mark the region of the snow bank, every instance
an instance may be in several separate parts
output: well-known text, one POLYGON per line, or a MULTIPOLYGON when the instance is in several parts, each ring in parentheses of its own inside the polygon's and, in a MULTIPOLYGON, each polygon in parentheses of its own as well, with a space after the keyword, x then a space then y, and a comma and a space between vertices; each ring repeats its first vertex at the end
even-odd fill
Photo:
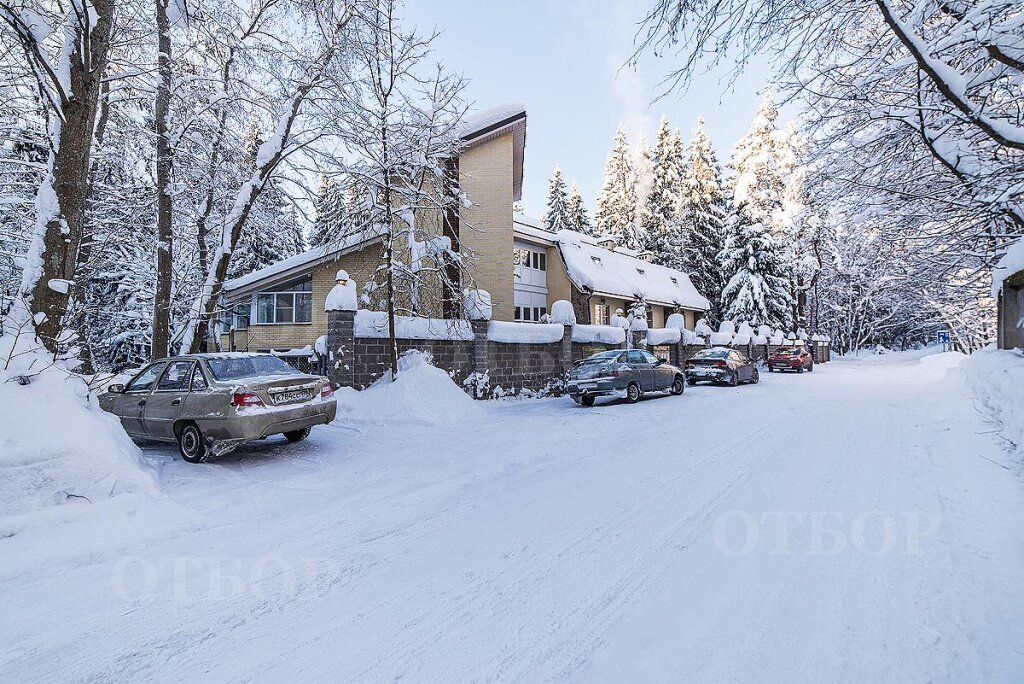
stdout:
MULTIPOLYGON (((464 320, 423 318, 419 317, 396 316, 396 337, 400 339, 465 340, 474 340, 470 322, 464 320)), ((355 337, 372 338, 387 338, 389 333, 387 312, 360 310, 355 313, 354 324, 355 337)))
POLYGON ((470 397, 442 370, 431 364, 429 355, 413 350, 399 358, 399 374, 393 383, 388 373, 368 388, 360 392, 350 388, 343 388, 336 393, 339 413, 345 415, 345 419, 380 424, 415 424, 419 425, 456 424, 480 419, 484 414, 484 408, 470 397))
POLYGON ((505 343, 551 343, 560 341, 565 333, 563 324, 547 323, 530 323, 491 321, 488 326, 488 340, 505 343))
POLYGON ((997 298, 1001 290, 1004 280, 1015 273, 1024 269, 1024 238, 1020 238, 1013 244, 1009 248, 997 264, 993 271, 992 277, 993 279, 991 291, 993 298, 997 298))
POLYGON ((647 345, 654 346, 669 344, 675 344, 679 342, 681 338, 681 333, 679 329, 675 328, 664 328, 660 329, 652 328, 647 330, 647 345))
MULTIPOLYGON (((83 379, 52 363, 47 355, 26 350, 24 340, 19 345, 20 354, 6 371, 0 361, 0 518, 31 513, 48 507, 65 503, 97 503, 110 497, 133 492, 157 492, 157 483, 153 472, 143 461, 141 452, 123 430, 117 418, 101 410, 95 402, 88 399, 88 388, 83 379), (30 384, 20 385, 17 377, 31 374, 30 384)), ((12 337, 0 338, 0 359, 6 360, 11 353, 12 337)), ((17 530, 19 525, 4 521, 6 531, 17 530)))
POLYGON ((998 350, 991 347, 974 353, 963 362, 961 367, 981 406, 999 425, 1004 437, 1014 445, 1018 465, 1024 465, 1024 356, 1018 350, 998 350))
POLYGON ((557 300, 552 304, 551 315, 551 322, 565 325, 576 325, 576 316, 572 304, 566 300, 557 300))
POLYGON ((572 341, 579 343, 600 343, 614 345, 623 344, 625 341, 625 330, 619 327, 600 325, 589 325, 577 324, 572 327, 572 341))

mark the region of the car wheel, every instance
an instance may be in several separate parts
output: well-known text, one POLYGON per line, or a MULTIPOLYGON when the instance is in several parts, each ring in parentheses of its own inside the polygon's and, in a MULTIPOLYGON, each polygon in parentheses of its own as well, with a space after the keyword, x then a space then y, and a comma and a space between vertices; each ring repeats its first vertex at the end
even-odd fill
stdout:
POLYGON ((580 402, 584 407, 593 407, 595 403, 595 397, 591 395, 585 395, 581 397, 580 402))
POLYGON ((205 462, 208 456, 206 443, 198 426, 193 423, 187 423, 179 430, 178 435, 179 453, 184 461, 195 464, 205 462))
POLYGON ((687 378, 686 381, 688 385, 693 386, 697 384, 697 380, 694 378, 687 378))
POLYGON ((735 372, 731 377, 728 383, 730 387, 736 387, 739 385, 739 381, 738 372, 735 372))
POLYGON ((801 366, 797 368, 797 370, 798 374, 804 372, 804 370, 803 366, 801 366))
POLYGON ((670 388, 670 394, 678 396, 684 393, 685 385, 682 377, 677 375, 674 380, 670 388))
POLYGON ((638 402, 641 396, 641 392, 639 386, 635 383, 630 383, 627 388, 626 393, 626 398, 629 403, 634 404, 638 402))
POLYGON ((752 384, 756 384, 759 383, 759 373, 758 369, 754 368, 753 373, 751 381, 752 384))
POLYGON ((814 364, 812 362, 808 367, 808 372, 812 372, 814 368, 814 364))
POLYGON ((292 431, 286 432, 283 434, 289 442, 296 442, 301 441, 308 437, 311 431, 311 427, 307 426, 307 427, 292 431))

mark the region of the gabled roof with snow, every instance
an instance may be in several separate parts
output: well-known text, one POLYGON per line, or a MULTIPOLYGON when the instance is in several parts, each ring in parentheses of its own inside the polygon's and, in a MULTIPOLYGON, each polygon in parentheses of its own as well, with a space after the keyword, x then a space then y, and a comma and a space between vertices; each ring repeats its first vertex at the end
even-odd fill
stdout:
POLYGON ((459 135, 464 145, 464 150, 468 150, 485 143, 508 134, 513 135, 513 201, 520 201, 522 197, 522 184, 525 153, 526 131, 526 109, 521 103, 507 103, 477 113, 465 118, 459 130, 459 135))
POLYGON ((517 213, 514 220, 514 232, 526 237, 549 241, 558 246, 568 276, 578 288, 598 294, 603 294, 631 300, 643 297, 650 303, 707 311, 710 307, 709 301, 697 291, 686 273, 648 262, 635 256, 636 251, 623 248, 611 250, 599 246, 598 239, 578 232, 565 230, 553 233, 544 230, 538 220, 517 213))
POLYGON ((223 292, 225 299, 230 303, 259 288, 270 286, 304 274, 319 264, 332 261, 343 255, 356 251, 381 238, 381 232, 362 231, 345 237, 340 243, 327 246, 316 247, 261 268, 239 277, 225 282, 223 292))
POLYGON ((1002 288, 1004 281, 1019 272, 1024 271, 1024 238, 1021 238, 1011 245, 993 270, 992 297, 997 298, 1002 288))

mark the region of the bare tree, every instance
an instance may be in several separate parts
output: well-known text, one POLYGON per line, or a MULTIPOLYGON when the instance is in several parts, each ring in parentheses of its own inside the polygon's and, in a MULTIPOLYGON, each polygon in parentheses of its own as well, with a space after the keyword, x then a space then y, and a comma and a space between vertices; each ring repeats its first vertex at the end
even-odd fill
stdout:
POLYGON ((28 307, 20 316, 32 315, 39 340, 52 352, 58 351, 83 235, 87 207, 88 175, 101 84, 108 57, 113 19, 116 7, 115 0, 70 0, 55 35, 44 7, 35 2, 0 2, 0 19, 17 39, 33 75, 41 100, 46 103, 49 125, 47 169, 37 193, 36 222, 22 275, 21 294, 28 307))

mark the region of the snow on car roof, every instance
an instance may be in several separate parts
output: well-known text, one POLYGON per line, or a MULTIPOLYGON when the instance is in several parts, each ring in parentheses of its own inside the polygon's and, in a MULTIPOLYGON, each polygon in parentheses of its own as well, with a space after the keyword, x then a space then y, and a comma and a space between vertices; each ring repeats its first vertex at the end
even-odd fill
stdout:
POLYGON ((648 262, 632 255, 636 252, 619 249, 609 250, 597 245, 597 239, 574 231, 563 230, 551 235, 558 245, 570 279, 580 288, 630 299, 645 298, 648 302, 672 305, 693 309, 707 310, 711 307, 709 301, 697 291, 686 273, 648 262))

